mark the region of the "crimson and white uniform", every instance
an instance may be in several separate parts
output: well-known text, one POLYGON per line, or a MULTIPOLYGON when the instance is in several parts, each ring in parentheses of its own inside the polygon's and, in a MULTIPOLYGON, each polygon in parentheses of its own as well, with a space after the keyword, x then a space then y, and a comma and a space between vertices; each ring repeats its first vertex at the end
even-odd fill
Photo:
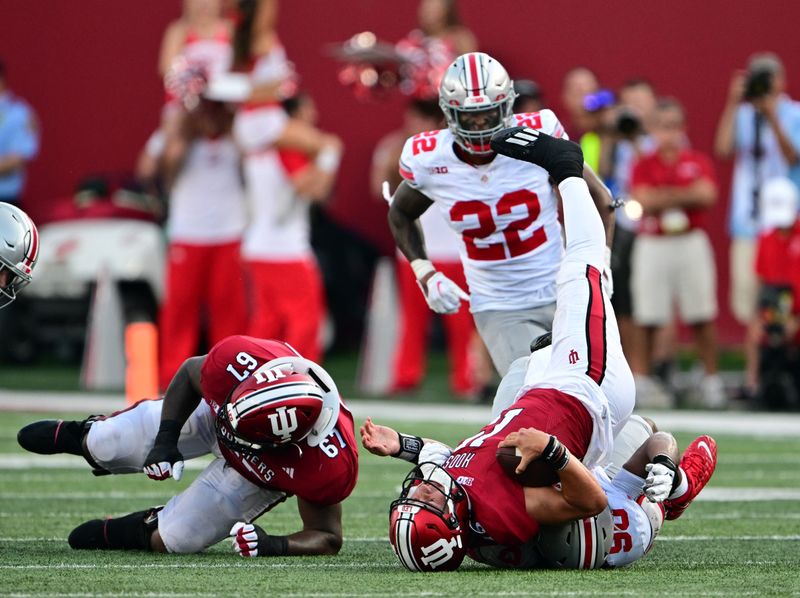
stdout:
MULTIPOLYGON (((357 448, 352 415, 342 403, 337 424, 332 433, 317 447, 291 445, 282 450, 270 451, 259 457, 246 456, 219 444, 215 432, 216 413, 234 387, 263 364, 278 357, 299 355, 285 342, 240 336, 232 336, 215 345, 206 357, 201 373, 201 385, 204 400, 191 415, 182 429, 178 447, 186 460, 211 453, 216 457, 186 490, 172 498, 159 514, 158 531, 169 552, 199 552, 226 537, 233 524, 242 520, 250 522, 293 494, 314 504, 329 505, 341 502, 353 491, 357 477, 357 448)), ((163 401, 142 401, 132 408, 115 414, 92 424, 87 437, 87 447, 93 459, 102 467, 113 473, 139 473, 157 434, 163 401)))
POLYGON ((325 299, 322 277, 310 244, 309 202, 298 196, 290 178, 310 165, 310 159, 299 151, 269 149, 251 155, 246 159, 245 170, 249 186, 250 222, 245 233, 242 246, 242 255, 251 278, 253 298, 253 315, 247 330, 249 335, 266 338, 283 338, 309 359, 317 362, 321 357, 320 333, 325 311, 325 299))
POLYGON ((196 353, 199 339, 201 317, 204 307, 207 313, 209 342, 215 343, 244 329, 246 317, 246 299, 239 255, 239 246, 245 223, 244 193, 240 173, 240 156, 237 148, 229 136, 215 139, 198 139, 192 143, 171 192, 167 233, 169 240, 165 295, 160 317, 161 350, 160 355, 160 386, 165 388, 183 361, 196 353))
MULTIPOLYGON (((551 310, 556 296, 555 279, 563 251, 556 199, 546 171, 537 166, 499 155, 486 165, 473 165, 462 161, 454 151, 455 138, 449 129, 420 133, 407 140, 400 159, 400 172, 408 184, 432 200, 450 226, 461 236, 460 253, 470 293, 470 309, 476 316, 476 323, 499 372, 504 375, 512 361, 527 354, 528 346, 535 336, 549 330, 552 310, 534 319, 534 328, 522 327, 513 322, 494 325, 478 316, 484 312, 519 312, 515 319, 528 324, 530 311, 546 307, 551 310), (520 339, 510 339, 515 330, 519 331, 520 339)), ((514 115, 515 124, 528 126, 557 137, 567 136, 552 110, 514 115)))
MULTIPOLYGON (((234 123, 234 135, 238 144, 247 155, 270 148, 280 136, 288 118, 280 103, 275 101, 245 103, 238 111, 234 123)), ((276 43, 270 52, 255 59, 250 72, 250 77, 253 87, 269 85, 277 85, 288 80, 294 72, 282 45, 276 43)))
POLYGON ((483 534, 482 540, 503 545, 522 545, 538 532, 539 524, 530 517, 526 511, 523 487, 504 472, 496 458, 497 445, 510 433, 522 428, 533 427, 554 435, 578 458, 583 457, 590 442, 592 423, 588 413, 577 399, 553 389, 541 390, 523 398, 482 429, 478 434, 461 442, 442 466, 460 483, 470 498, 474 527, 483 534))
MULTIPOLYGON (((415 276, 407 260, 398 252, 397 267, 400 302, 400 321, 399 342, 394 361, 394 390, 415 388, 423 378, 427 351, 428 331, 431 311, 419 289, 415 276)), ((459 254, 460 237, 451 229, 438 211, 428 210, 419 218, 426 244, 426 251, 435 268, 464 289, 468 288, 459 254)), ((469 357, 474 326, 471 314, 465 309, 442 317, 447 337, 447 345, 450 362, 450 386, 456 394, 467 395, 477 390, 469 357)))

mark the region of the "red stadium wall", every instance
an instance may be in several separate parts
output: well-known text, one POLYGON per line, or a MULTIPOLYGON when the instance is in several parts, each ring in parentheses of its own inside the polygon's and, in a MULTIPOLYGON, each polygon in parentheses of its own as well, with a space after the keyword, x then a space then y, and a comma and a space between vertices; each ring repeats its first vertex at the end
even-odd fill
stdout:
MULTIPOLYGON (((581 63, 595 70, 605 85, 615 87, 631 76, 649 77, 661 93, 677 96, 687 106, 692 143, 702 151, 710 151, 715 127, 733 69, 742 65, 752 51, 769 49, 784 57, 791 91, 800 96, 800 59, 795 40, 800 4, 771 0, 748 2, 677 0, 659 4, 628 0, 589 2, 566 0, 559 2, 461 0, 463 20, 477 35, 481 48, 501 60, 513 77, 532 77, 541 84, 558 114, 561 77, 568 68, 581 63)), ((69 193, 78 178, 86 172, 129 169, 139 149, 157 122, 162 90, 155 68, 161 34, 168 21, 180 13, 178 0, 109 1, 105 0, 3 0, 0 10, 0 55, 7 65, 10 86, 33 105, 41 118, 43 137, 42 153, 31 167, 26 204, 35 217, 45 217, 49 199, 69 193)), ((358 31, 371 30, 387 40, 397 40, 413 27, 417 2, 410 0, 282 0, 279 32, 307 88, 317 98, 324 126, 342 136, 348 147, 332 213, 338 220, 389 252, 391 245, 382 202, 367 195, 367 170, 374 141, 400 123, 402 100, 359 104, 336 81, 336 64, 324 53, 325 44, 341 41, 358 31)), ((722 200, 714 209, 711 230, 719 266, 723 341, 739 341, 741 330, 733 325, 727 309, 727 237, 725 228, 730 166, 718 163, 718 174, 723 187, 722 200)))

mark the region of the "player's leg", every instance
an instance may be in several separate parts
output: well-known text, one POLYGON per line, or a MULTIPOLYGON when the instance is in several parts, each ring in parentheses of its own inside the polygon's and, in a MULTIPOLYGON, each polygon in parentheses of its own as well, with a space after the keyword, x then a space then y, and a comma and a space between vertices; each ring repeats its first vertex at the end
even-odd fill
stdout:
POLYGON ((505 376, 508 372, 511 365, 515 360, 529 355, 531 342, 538 337, 550 331, 556 308, 554 304, 523 310, 500 311, 496 310, 478 312, 473 314, 476 327, 488 350, 496 369, 501 376, 505 376))
POLYGON ((562 200, 566 245, 565 253, 557 278, 557 309, 553 324, 553 351, 547 377, 568 378, 584 374, 601 387, 608 400, 612 430, 617 434, 632 410, 635 394, 632 374, 623 353, 615 316, 602 287, 601 276, 605 259, 605 230, 586 183, 582 178, 583 162, 580 148, 572 142, 553 138, 529 129, 516 127, 497 134, 491 143, 495 151, 536 164, 546 169, 557 183, 562 200))
MULTIPOLYGON (((142 401, 130 408, 107 417, 94 416, 81 421, 46 420, 35 422, 21 429, 18 434, 18 443, 28 451, 40 454, 52 454, 65 453, 83 456, 94 469, 102 473, 137 473, 142 471, 144 459, 151 448, 158 430, 163 400, 155 401, 142 401)), ((184 425, 178 446, 185 459, 189 459, 209 453, 216 442, 214 422, 208 406, 201 402, 184 425)))
POLYGON ((155 540, 162 543, 168 553, 194 553, 199 552, 228 537, 231 528, 238 521, 252 522, 265 512, 286 499, 286 493, 264 489, 248 481, 220 458, 212 462, 187 489, 171 499, 158 515, 158 528, 155 540))

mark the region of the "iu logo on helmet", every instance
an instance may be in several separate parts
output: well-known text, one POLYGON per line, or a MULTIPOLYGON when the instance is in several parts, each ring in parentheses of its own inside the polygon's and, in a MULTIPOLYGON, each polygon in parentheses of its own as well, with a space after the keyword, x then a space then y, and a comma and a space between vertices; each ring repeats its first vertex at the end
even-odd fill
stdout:
POLYGON ((291 438, 291 433, 298 429, 296 409, 295 407, 288 408, 283 406, 276 409, 276 412, 268 416, 273 433, 277 436, 281 437, 281 442, 288 442, 291 438))
POLYGON ((433 570, 450 560, 454 555, 454 548, 461 548, 461 536, 448 540, 441 538, 431 545, 422 548, 423 557, 421 559, 424 565, 430 566, 433 570))

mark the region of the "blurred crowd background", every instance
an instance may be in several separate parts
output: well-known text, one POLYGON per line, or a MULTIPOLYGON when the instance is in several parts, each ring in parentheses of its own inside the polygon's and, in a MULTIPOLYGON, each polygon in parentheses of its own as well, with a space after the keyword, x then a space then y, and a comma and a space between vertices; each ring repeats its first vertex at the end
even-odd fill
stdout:
MULTIPOLYGON (((255 0, 150 0, 143 2, 4 0, 0 58, 0 200, 16 203, 31 214, 43 233, 42 262, 29 296, 0 313, 0 364, 31 363, 44 358, 83 363, 87 388, 113 387, 124 380, 125 354, 114 362, 109 346, 149 356, 132 376, 146 376, 162 389, 182 360, 230 333, 283 337, 315 360, 337 352, 360 351, 359 374, 363 391, 386 394, 418 388, 424 376, 428 312, 407 265, 397 258, 386 220, 383 181, 392 189, 400 182, 395 166, 405 137, 443 125, 436 98, 437 76, 457 54, 480 49, 501 61, 517 84, 519 113, 551 107, 616 197, 630 200, 619 212, 613 259, 615 306, 641 406, 666 407, 676 404, 676 360, 681 347, 692 347, 697 366, 682 401, 720 409, 732 403, 771 408, 798 408, 797 314, 800 310, 800 226, 797 221, 800 156, 800 64, 792 29, 800 7, 778 3, 673 2, 658 6, 623 0, 612 4, 571 2, 330 0, 326 2, 255 0), (190 90, 192 61, 205 61, 206 76, 219 56, 241 74, 258 74, 270 89, 244 103, 208 102, 190 90), (281 133, 286 118, 307 149, 278 157, 292 196, 252 198, 259 179, 247 173, 281 133), (264 107, 281 112, 272 137, 243 148, 233 119, 264 107), (742 354, 733 378, 718 375, 720 347, 742 354), (263 228, 264 210, 297 228, 297 236, 284 240, 285 227, 263 228), (306 166, 318 169, 304 182, 292 177, 306 166), (181 213, 175 197, 193 196, 181 213), (248 243, 248 234, 272 243, 248 243)), ((450 386, 454 397, 473 401, 490 394, 495 378, 465 309, 443 322, 450 344, 450 386)), ((427 236, 433 260, 458 271, 457 240, 433 221, 427 236)))

